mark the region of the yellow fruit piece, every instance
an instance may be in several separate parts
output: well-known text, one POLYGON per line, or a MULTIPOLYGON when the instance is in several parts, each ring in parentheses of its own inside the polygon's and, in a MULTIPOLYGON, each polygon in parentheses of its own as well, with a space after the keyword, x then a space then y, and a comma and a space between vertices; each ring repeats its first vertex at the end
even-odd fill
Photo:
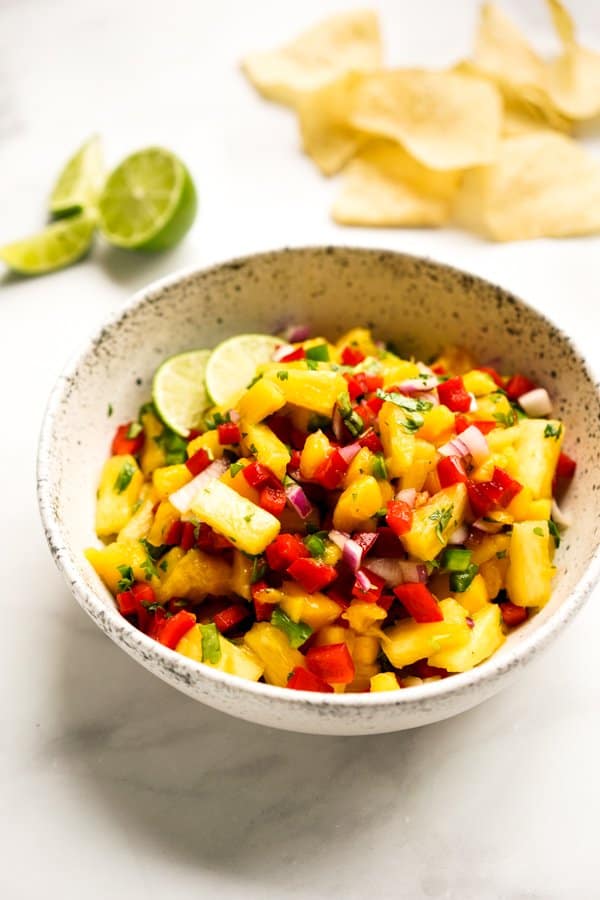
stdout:
POLYGON ((385 401, 378 415, 381 441, 383 445, 387 469, 390 478, 395 478, 404 474, 413 462, 415 451, 415 434, 410 430, 410 425, 406 411, 389 401, 385 401))
POLYGON ((458 592, 451 594, 470 614, 474 613, 487 603, 490 599, 488 592, 486 581, 481 574, 476 574, 468 588, 463 592, 458 592))
POLYGON ((321 592, 309 594, 299 585, 294 582, 284 581, 281 587, 283 597, 280 601, 280 605, 284 612, 295 622, 304 622, 316 631, 336 621, 340 614, 340 606, 321 592))
POLYGON ((523 485, 531 490, 533 499, 549 499, 552 495, 552 481, 561 449, 564 436, 564 426, 557 420, 535 419, 524 419, 519 422, 517 439, 515 445, 517 457, 509 473, 523 485), (556 436, 544 436, 553 432, 556 436))
POLYGON ((493 393, 497 392, 498 388, 494 380, 489 374, 477 369, 473 369, 462 376, 464 385, 466 390, 478 397, 484 396, 493 393))
POLYGON ((351 628, 359 634, 366 634, 375 626, 386 618, 386 611, 375 603, 354 600, 348 608, 342 615, 342 618, 349 622, 351 628))
POLYGON ((370 689, 370 682, 371 678, 380 673, 380 666, 374 662, 370 664, 359 664, 355 666, 355 675, 353 680, 350 684, 346 685, 346 692, 350 693, 359 692, 368 692, 370 689))
POLYGON ((139 496, 143 483, 143 476, 134 457, 128 454, 111 456, 105 463, 101 474, 96 507, 96 532, 101 538, 120 532, 134 515, 134 508, 139 496))
POLYGON ((258 681, 263 673, 263 667, 258 657, 247 646, 237 646, 219 634, 219 642, 221 653, 220 659, 214 664, 203 660, 202 647, 202 633, 199 625, 195 625, 184 636, 174 649, 181 654, 218 670, 252 681, 258 681))
POLYGON ((252 555, 256 555, 264 551, 280 531, 280 521, 269 513, 240 495, 217 479, 210 482, 200 489, 194 498, 190 510, 200 521, 208 524, 218 533, 226 537, 234 543, 236 548, 252 555))
POLYGON ((370 330, 358 327, 350 330, 342 335, 336 342, 336 348, 341 352, 344 348, 348 346, 358 350, 363 353, 365 357, 374 356, 378 355, 378 350, 373 340, 370 330))
POLYGON ((394 691, 399 689, 398 681, 395 674, 391 672, 382 672, 371 677, 370 682, 370 691, 375 692, 394 691))
MULTIPOLYGON (((148 560, 148 555, 143 545, 137 540, 123 540, 125 541, 114 542, 101 548, 88 548, 85 552, 86 557, 109 590, 115 595, 118 590, 117 583, 124 577, 117 567, 122 566, 131 567, 135 581, 147 581, 148 569, 144 567, 148 560)), ((158 579, 153 575, 148 583, 155 587, 158 583, 158 579)))
POLYGON ((290 457, 289 451, 269 427, 263 424, 249 424, 241 420, 240 425, 243 438, 243 448, 246 453, 255 455, 258 461, 272 470, 279 479, 283 480, 290 457))
POLYGON ((473 419, 479 421, 496 421, 499 427, 507 428, 513 425, 516 421, 516 415, 506 395, 498 391, 477 398, 477 407, 471 414, 473 419))
POLYGON ((338 546, 328 539, 324 539, 325 550, 321 558, 326 565, 336 566, 342 557, 342 551, 338 546))
POLYGON ((417 437, 424 441, 428 441, 437 445, 445 442, 449 439, 455 428, 455 417, 451 410, 447 407, 441 404, 423 413, 424 424, 417 432, 417 437))
POLYGON ((248 601, 251 599, 251 583, 253 568, 253 561, 243 553, 234 549, 231 577, 231 590, 239 596, 248 601))
POLYGON ((244 637, 244 643, 255 653, 264 669, 264 676, 267 683, 283 687, 287 685, 289 674, 298 666, 305 667, 305 661, 303 655, 297 650, 291 647, 285 634, 279 629, 267 622, 256 622, 244 637))
POLYGON ((382 507, 382 498, 380 488, 375 478, 365 475, 358 478, 341 494, 334 510, 333 518, 334 528, 346 532, 352 532, 361 521, 374 515, 382 507))
POLYGON ((279 589, 270 587, 268 587, 258 590, 255 589, 254 596, 255 599, 262 603, 278 604, 283 600, 284 596, 283 592, 279 589))
POLYGON ((551 583, 555 570, 552 564, 554 549, 554 540, 550 535, 547 519, 514 523, 510 542, 509 557, 510 561, 506 577, 506 587, 510 600, 518 606, 531 607, 543 607, 549 599, 551 592, 551 583))
POLYGON ((173 597, 187 598, 196 602, 203 600, 208 595, 222 596, 229 593, 231 584, 231 566, 220 556, 211 556, 197 549, 191 549, 177 562, 162 583, 157 596, 162 603, 173 597))
POLYGON ((158 497, 161 501, 165 500, 173 493, 191 481, 193 476, 185 464, 177 464, 165 467, 160 467, 154 470, 152 474, 152 481, 157 493, 158 497))
POLYGON ((417 623, 412 619, 405 619, 383 632, 382 641, 382 649, 394 667, 400 668, 432 655, 444 647, 459 647, 469 642, 470 630, 466 622, 467 612, 456 600, 449 598, 440 602, 440 609, 444 617, 443 621, 430 623, 417 623))
POLYGON ((218 432, 215 428, 208 431, 189 442, 187 449, 188 458, 191 458, 199 449, 205 449, 212 459, 219 459, 223 457, 224 447, 219 443, 218 432))
POLYGON ((453 648, 445 647, 428 658, 428 663, 433 666, 445 668, 451 672, 463 672, 469 670, 491 656, 502 644, 505 638, 502 628, 501 612, 499 606, 488 603, 472 614, 474 625, 469 634, 469 639, 465 645, 453 648))
POLYGON ((456 528, 462 524, 466 506, 467 494, 465 485, 461 483, 450 486, 440 491, 431 498, 429 502, 414 510, 411 530, 399 538, 409 555, 425 560, 432 560, 447 543, 449 537, 456 528))
POLYGON ((252 462, 248 459, 239 459, 234 470, 232 466, 226 470, 220 478, 223 483, 240 495, 255 504, 259 504, 259 491, 248 483, 243 473, 243 469, 252 462))
POLYGON ((418 377, 419 373, 419 369, 416 363, 402 359, 394 354, 387 352, 381 361, 382 369, 381 373, 384 381, 384 388, 397 385, 400 382, 418 377))
POLYGON ((156 441, 156 438, 162 434, 164 427, 158 418, 150 411, 145 411, 141 417, 141 421, 144 431, 144 442, 140 457, 140 463, 142 471, 147 478, 157 467, 165 465, 165 453, 156 441))
POLYGON ((498 427, 486 434, 486 439, 491 452, 492 453, 506 454, 510 448, 512 456, 512 446, 516 441, 519 435, 519 430, 518 426, 513 426, 509 428, 498 427))
POLYGON ((354 648, 356 637, 355 632, 350 628, 345 628, 339 625, 331 625, 323 628, 316 633, 314 637, 314 646, 324 646, 332 644, 346 643, 351 654, 354 648))
POLYGON ((431 364, 432 368, 442 367, 450 375, 462 375, 476 367, 477 362, 468 350, 462 347, 448 346, 443 351, 441 355, 431 364))
MULTIPOLYGON (((390 482, 383 480, 378 480, 378 484, 380 489, 382 500, 382 507, 385 507, 388 502, 394 498, 395 494, 394 488, 390 482)), ((365 530, 374 530, 372 529, 362 529, 365 530)))
POLYGON ((488 535, 484 535, 479 542, 475 544, 470 548, 472 552, 471 562, 479 566, 500 554, 505 557, 507 556, 510 543, 510 535, 504 534, 492 534, 488 535))
POLYGON ((180 547, 172 547, 161 560, 160 566, 158 566, 159 578, 162 584, 164 583, 178 564, 184 557, 187 553, 180 547))
POLYGON ((241 418, 249 424, 255 424, 282 408, 286 402, 285 396, 277 384, 265 378, 262 378, 246 390, 236 405, 241 418))
POLYGON ((165 537, 172 524, 180 518, 179 511, 175 509, 168 500, 163 500, 157 508, 148 536, 148 541, 154 546, 161 546, 164 542, 165 537))
POLYGON ((350 464, 346 472, 342 481, 342 485, 345 489, 358 478, 364 475, 372 475, 373 461, 374 455, 367 447, 363 447, 358 452, 350 464))
POLYGON ((321 430, 319 430, 308 435, 301 453, 300 462, 300 472, 303 478, 308 479, 312 479, 321 462, 324 462, 332 451, 331 445, 328 439, 321 430))
POLYGON ((154 503, 153 499, 148 498, 140 502, 140 505, 127 524, 120 530, 117 541, 130 540, 140 540, 148 536, 153 520, 153 513, 154 503))
POLYGON ((506 574, 509 562, 508 557, 500 559, 494 557, 483 564, 480 569, 480 576, 484 579, 488 599, 493 600, 497 597, 500 590, 504 588, 506 574))
POLYGON ((279 386, 288 402, 328 417, 332 416, 333 408, 340 393, 346 392, 347 384, 342 375, 330 370, 300 370, 289 368, 271 370, 264 374, 264 378, 274 381, 279 386), (278 371, 284 371, 288 374, 285 381, 278 380, 278 371))
POLYGON ((378 638, 371 636, 358 634, 355 640, 352 656, 357 667, 372 664, 376 661, 379 653, 380 645, 378 638))
MULTIPOLYGON (((422 490, 430 473, 434 471, 437 461, 437 453, 434 446, 426 441, 416 438, 414 446, 414 457, 413 461, 401 477, 400 484, 402 489, 413 488, 418 491, 422 490)), ((438 407, 442 409, 445 407, 438 407)))

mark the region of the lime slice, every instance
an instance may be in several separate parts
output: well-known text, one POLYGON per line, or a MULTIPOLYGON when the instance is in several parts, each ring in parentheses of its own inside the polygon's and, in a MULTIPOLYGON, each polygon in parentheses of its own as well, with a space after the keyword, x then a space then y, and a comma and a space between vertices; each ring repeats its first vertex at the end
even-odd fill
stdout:
POLYGON ((212 353, 206 367, 205 381, 207 390, 211 400, 218 405, 224 404, 227 400, 243 391, 255 376, 257 366, 270 361, 276 348, 282 345, 282 340, 272 335, 264 334, 241 334, 228 339, 217 346, 212 353))
POLYGON ((209 403, 204 384, 206 364, 211 354, 210 350, 201 349, 182 353, 171 357, 164 361, 155 373, 153 381, 152 397, 155 408, 164 424, 183 437, 187 437, 191 429, 198 428, 202 422, 202 415, 209 403))
POLYGON ((94 136, 87 141, 67 163, 56 182, 51 195, 49 205, 51 214, 56 217, 70 216, 96 204, 104 181, 104 170, 100 137, 94 136))
POLYGON ((125 159, 110 175, 102 192, 99 203, 100 225, 104 235, 109 242, 121 247, 152 252, 167 249, 175 245, 190 228, 196 215, 197 201, 195 188, 192 179, 183 163, 170 152, 160 148, 151 148, 137 152, 125 159))
POLYGON ((91 245, 96 224, 96 217, 91 213, 82 213, 76 216, 53 223, 40 233, 0 248, 0 260, 4 261, 13 271, 26 275, 39 275, 59 269, 72 264, 84 255, 91 245))

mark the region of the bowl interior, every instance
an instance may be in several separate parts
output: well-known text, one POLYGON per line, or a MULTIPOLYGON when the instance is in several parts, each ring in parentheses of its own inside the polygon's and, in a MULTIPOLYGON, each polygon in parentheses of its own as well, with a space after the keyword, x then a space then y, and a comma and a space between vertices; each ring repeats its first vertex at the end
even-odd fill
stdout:
POLYGON ((170 354, 196 347, 211 347, 232 334, 243 332, 275 332, 291 322, 308 322, 313 333, 335 337, 356 324, 371 327, 378 338, 392 341, 404 352, 426 360, 450 342, 474 349, 483 364, 492 362, 505 372, 521 372, 549 389, 557 413, 566 423, 565 449, 578 459, 577 477, 563 505, 574 520, 557 555, 558 576, 552 602, 525 626, 513 634, 496 656, 501 660, 563 604, 586 569, 599 543, 598 492, 600 488, 600 406, 596 384, 566 337, 540 315, 499 288, 474 277, 430 261, 388 252, 338 248, 311 248, 268 253, 167 280, 139 296, 98 337, 63 378, 54 392, 42 453, 43 492, 64 544, 59 553, 68 556, 72 570, 97 599, 95 616, 109 633, 117 616, 110 596, 81 554, 86 546, 97 543, 93 529, 96 483, 116 424, 131 419, 150 394, 152 375, 157 365, 170 354), (109 403, 115 412, 108 417, 109 403))

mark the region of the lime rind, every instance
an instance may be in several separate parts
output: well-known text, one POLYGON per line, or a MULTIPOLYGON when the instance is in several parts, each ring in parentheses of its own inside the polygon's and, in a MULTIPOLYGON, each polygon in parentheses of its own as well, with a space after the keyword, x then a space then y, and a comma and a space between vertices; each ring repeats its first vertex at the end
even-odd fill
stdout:
POLYGON ((71 157, 62 170, 55 184, 50 197, 49 208, 51 213, 55 218, 71 216, 96 205, 102 189, 105 175, 101 142, 99 135, 94 135, 71 157))
POLYGON ((66 219, 62 219, 46 227, 43 231, 0 248, 0 258, 12 271, 28 276, 45 274, 70 265, 85 255, 92 243, 96 224, 96 216, 89 211, 66 219))
POLYGON ((221 405, 243 392, 255 375, 258 365, 271 361, 275 349, 282 345, 282 340, 272 335, 264 334, 241 334, 225 340, 214 349, 207 364, 205 377, 207 394, 214 404, 221 405))
POLYGON ((211 354, 210 350, 200 349, 177 354, 164 361, 154 374, 152 392, 153 403, 162 422, 182 437, 187 437, 191 430, 202 426, 202 415, 210 403, 205 390, 204 381, 206 365, 211 354))

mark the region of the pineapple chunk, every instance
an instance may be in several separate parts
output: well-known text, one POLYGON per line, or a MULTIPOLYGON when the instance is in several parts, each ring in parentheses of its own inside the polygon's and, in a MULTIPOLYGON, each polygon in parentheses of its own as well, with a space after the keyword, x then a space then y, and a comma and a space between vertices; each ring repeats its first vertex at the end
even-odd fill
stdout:
POLYGON ((313 477, 320 464, 325 461, 331 452, 331 445, 327 437, 320 429, 308 435, 301 453, 300 462, 300 471, 303 478, 310 479, 313 477))
POLYGON ((187 454, 190 459, 199 449, 205 449, 212 459, 219 459, 223 457, 225 447, 220 443, 217 429, 212 429, 192 440, 187 447, 187 454))
POLYGON ((336 621, 340 617, 341 608, 336 602, 320 592, 309 594, 298 583, 284 581, 281 587, 282 597, 280 605, 284 612, 295 622, 303 622, 310 626, 313 632, 336 621))
POLYGON ((358 478, 363 475, 372 475, 372 471, 374 455, 367 447, 362 447, 351 462, 348 469, 345 474, 342 483, 343 487, 346 488, 354 482, 358 478))
POLYGON ((547 520, 535 520, 514 524, 510 543, 508 571, 506 577, 506 587, 511 601, 518 606, 531 607, 543 607, 551 595, 551 583, 555 570, 552 564, 554 541, 550 534, 547 520))
POLYGON ((522 419, 518 427, 518 435, 515 446, 516 450, 516 458, 511 467, 510 474, 531 491, 533 499, 549 499, 552 495, 552 481, 562 445, 564 434, 564 426, 557 420, 533 419, 522 419), (555 432, 557 436, 552 436, 550 432, 555 432), (545 433, 551 435, 546 438, 545 433))
POLYGON ((256 455, 258 461, 272 470, 279 479, 283 480, 290 457, 290 452, 269 427, 263 424, 249 424, 241 420, 240 426, 243 437, 243 449, 247 453, 256 455))
POLYGON ((154 520, 148 536, 148 541, 154 546, 160 547, 164 542, 165 537, 172 524, 180 518, 180 513, 168 500, 164 500, 160 504, 154 516, 154 520))
POLYGON ((382 360, 382 374, 385 388, 396 385, 402 381, 418 377, 419 373, 419 369, 416 363, 402 359, 393 353, 387 352, 382 360))
POLYGON ((137 510, 127 524, 120 531, 117 538, 118 541, 129 540, 139 540, 147 537, 151 528, 153 521, 153 515, 154 501, 149 497, 142 501, 137 510))
POLYGON ((461 347, 447 346, 439 357, 431 364, 433 368, 441 367, 446 370, 449 375, 463 375, 476 367, 477 362, 469 351, 461 347))
POLYGON ((144 431, 144 442, 140 457, 141 469, 145 476, 150 475, 157 467, 165 465, 165 455, 163 449, 157 444, 156 440, 163 432, 164 426, 152 411, 148 410, 141 415, 141 421, 144 431))
POLYGON ((182 548, 177 546, 171 548, 162 558, 159 567, 159 578, 162 584, 166 581, 173 571, 174 569, 184 557, 187 553, 182 548))
POLYGON ((441 404, 423 413, 424 423, 417 432, 417 437, 425 441, 437 444, 444 443, 451 435, 455 428, 455 417, 451 410, 441 404))
POLYGON ((507 570, 509 562, 508 557, 500 559, 494 557, 483 564, 480 569, 480 574, 484 581, 487 592, 487 599, 494 600, 498 595, 500 590, 504 588, 507 570))
POLYGON ((428 657, 428 663, 433 666, 444 668, 451 672, 463 672, 469 670, 492 655, 501 645, 505 639, 502 627, 501 612, 499 606, 489 603, 472 614, 474 625, 469 634, 469 639, 467 643, 460 647, 449 648, 445 647, 428 657))
POLYGON ((516 415, 505 393, 497 391, 478 398, 476 410, 472 413, 474 420, 492 421, 496 421, 500 427, 507 428, 512 426, 516 421, 516 415))
POLYGON ((497 392, 497 386, 493 378, 489 374, 478 369, 473 369, 462 376, 464 385, 466 390, 478 397, 484 396, 493 393, 497 392))
POLYGON ((170 465, 172 466, 159 467, 154 470, 152 474, 152 481, 158 496, 159 500, 164 501, 173 493, 191 481, 193 476, 185 464, 170 465))
POLYGON ((409 555, 425 560, 432 560, 447 543, 449 537, 456 528, 462 524, 466 506, 467 492, 464 484, 460 483, 444 489, 435 494, 429 502, 414 510, 412 525, 410 531, 399 537, 409 555))
POLYGON ((356 327, 343 334, 336 342, 336 348, 341 352, 346 346, 350 346, 361 351, 366 357, 371 356, 376 356, 378 351, 376 346, 373 341, 370 330, 368 329, 356 327))
POLYGON ((250 424, 256 424, 283 407, 287 401, 283 392, 277 384, 265 378, 261 379, 247 389, 238 402, 237 407, 240 417, 250 424))
POLYGON ((124 540, 109 544, 101 548, 88 548, 85 552, 86 557, 109 590, 115 595, 118 590, 118 583, 123 576, 118 567, 131 567, 135 581, 148 581, 154 588, 158 583, 158 578, 152 574, 149 580, 148 555, 144 546, 137 540, 124 540))
POLYGON ((514 520, 518 522, 537 519, 550 519, 551 515, 551 507, 552 503, 551 499, 542 499, 534 500, 530 488, 524 486, 521 491, 516 495, 508 506, 507 511, 512 515, 514 520))
POLYGON ((354 600, 348 608, 342 615, 343 619, 349 622, 351 628, 356 632, 364 635, 369 633, 377 623, 383 621, 386 617, 386 611, 375 603, 354 600))
POLYGON ((359 634, 355 638, 353 653, 352 652, 353 659, 357 667, 371 665, 375 663, 379 654, 380 647, 380 643, 377 637, 369 635, 359 634))
POLYGON ((280 523, 277 518, 245 498, 219 480, 213 480, 200 489, 192 502, 190 511, 202 522, 209 524, 215 531, 231 540, 237 548, 251 555, 256 555, 264 551, 280 531, 280 523))
POLYGON ((248 601, 251 599, 251 581, 253 569, 253 560, 241 552, 236 549, 233 553, 233 562, 231 580, 231 590, 239 596, 248 601))
POLYGON ((370 682, 370 691, 375 692, 394 691, 399 689, 399 686, 397 678, 395 674, 391 672, 382 672, 371 677, 370 682))
POLYGON ((356 479, 340 496, 334 510, 333 517, 334 528, 346 532, 351 532, 356 529, 359 523, 375 514, 382 507, 382 497, 378 482, 373 476, 363 475, 356 479))
POLYGON ((412 619, 403 620, 382 633, 382 649, 394 667, 400 668, 430 656, 445 647, 461 647, 469 641, 470 629, 466 622, 467 612, 456 600, 449 598, 440 602, 440 609, 444 617, 443 621, 430 623, 417 623, 412 619))
POLYGON ((299 370, 286 367, 265 372, 264 379, 274 381, 284 394, 286 401, 324 416, 331 417, 333 413, 333 409, 339 394, 347 391, 347 383, 340 373, 329 370, 299 370), (287 373, 287 377, 284 381, 278 380, 278 371, 287 373))
MULTIPOLYGON (((436 465, 437 455, 435 447, 426 441, 416 438, 414 446, 414 458, 411 464, 401 477, 401 489, 413 488, 421 492, 430 472, 434 470, 436 465)), ((445 409, 446 407, 440 406, 439 409, 445 409)))
MULTIPOLYGON (((217 663, 207 662, 203 663, 221 671, 254 681, 258 681, 263 673, 263 667, 259 659, 248 647, 236 645, 219 634, 219 642, 221 655, 217 663)), ((202 633, 199 625, 195 625, 184 635, 175 648, 177 652, 199 662, 203 662, 202 645, 202 633)))
POLYGON ((305 659, 301 652, 292 648, 285 634, 279 629, 267 622, 259 622, 254 624, 244 637, 244 644, 255 653, 264 669, 264 676, 266 681, 271 684, 283 687, 287 686, 289 674, 298 666, 305 668, 305 659))
POLYGON ((501 554, 501 558, 507 556, 510 543, 510 535, 506 534, 492 534, 485 535, 476 543, 471 548, 472 553, 471 562, 479 566, 488 561, 501 554))
POLYGON ((158 591, 157 595, 160 602, 164 602, 173 597, 187 598, 197 602, 202 600, 209 594, 219 596, 229 593, 231 586, 231 566, 222 557, 208 554, 194 548, 186 552, 167 574, 158 591))
POLYGON ((143 476, 138 467, 136 460, 131 454, 111 456, 105 463, 102 472, 98 492, 96 511, 96 532, 101 538, 120 532, 125 526, 134 514, 134 508, 143 485, 143 476))
POLYGON ((415 453, 415 435, 410 431, 407 425, 407 413, 401 408, 387 400, 383 405, 378 415, 381 441, 383 445, 388 473, 391 478, 395 478, 404 474, 409 468, 413 461, 415 453))

